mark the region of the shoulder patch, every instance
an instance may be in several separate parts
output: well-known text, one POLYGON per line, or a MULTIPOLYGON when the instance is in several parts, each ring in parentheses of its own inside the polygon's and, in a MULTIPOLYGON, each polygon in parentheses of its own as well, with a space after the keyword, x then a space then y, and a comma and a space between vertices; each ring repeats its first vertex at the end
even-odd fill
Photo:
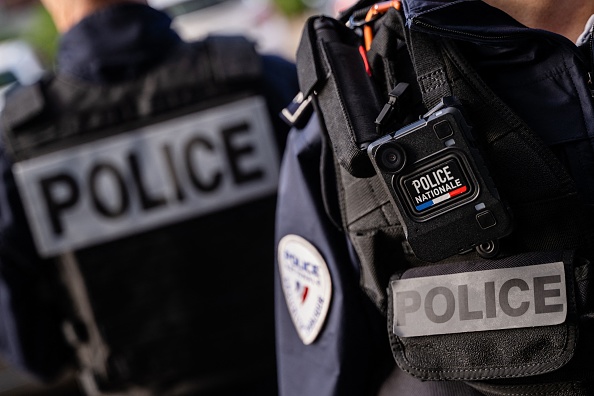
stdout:
POLYGON ((290 315, 299 336, 306 346, 315 341, 323 326, 330 306, 332 291, 332 283, 328 267, 323 257, 312 244, 300 236, 290 234, 282 238, 278 245, 278 262, 282 288, 290 315))

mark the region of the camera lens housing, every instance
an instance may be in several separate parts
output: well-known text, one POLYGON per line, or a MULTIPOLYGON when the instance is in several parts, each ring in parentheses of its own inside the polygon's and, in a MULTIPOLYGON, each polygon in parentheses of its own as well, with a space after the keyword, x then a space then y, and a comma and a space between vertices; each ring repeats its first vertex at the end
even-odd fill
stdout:
POLYGON ((406 163, 406 153, 400 145, 393 142, 389 142, 379 147, 376 153, 376 161, 379 166, 386 172, 393 173, 397 173, 401 171, 406 163))
POLYGON ((455 98, 442 98, 442 102, 418 120, 389 133, 370 143, 366 151, 393 205, 410 247, 418 259, 428 262, 437 262, 451 256, 475 250, 482 257, 496 257, 499 250, 499 241, 513 231, 513 218, 506 205, 499 196, 497 188, 480 150, 475 143, 472 128, 467 122, 455 98))

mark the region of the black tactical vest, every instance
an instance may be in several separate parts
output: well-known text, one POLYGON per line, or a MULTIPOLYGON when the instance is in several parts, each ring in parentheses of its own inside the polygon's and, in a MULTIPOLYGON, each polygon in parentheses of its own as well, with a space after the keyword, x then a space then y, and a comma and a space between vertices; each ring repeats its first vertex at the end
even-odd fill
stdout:
POLYGON ((255 384, 275 384, 272 275, 274 210, 279 161, 278 149, 265 99, 260 94, 261 62, 251 43, 241 38, 212 38, 198 43, 184 44, 167 60, 140 79, 107 86, 97 86, 59 74, 17 91, 9 100, 3 115, 6 147, 14 161, 13 171, 39 254, 57 264, 71 302, 63 332, 77 351, 83 381, 90 393, 97 386, 102 392, 136 390, 156 395, 217 391, 249 390, 255 384))
MULTIPOLYGON (((327 141, 321 172, 337 184, 323 187, 328 200, 337 194, 341 213, 327 213, 347 234, 361 263, 361 286, 387 318, 388 331, 394 359, 402 370, 424 380, 463 380, 486 395, 531 394, 587 395, 592 393, 592 367, 586 363, 593 347, 592 330, 591 268, 593 234, 591 206, 582 199, 564 166, 531 128, 490 88, 474 68, 472 60, 485 37, 460 39, 450 31, 429 25, 421 16, 412 29, 405 25, 403 13, 390 5, 385 14, 373 13, 373 4, 362 1, 338 20, 313 16, 305 25, 297 59, 302 98, 300 111, 313 104, 327 141), (501 240, 501 250, 497 258, 485 258, 474 252, 428 261, 419 259, 409 246, 401 215, 386 189, 386 184, 397 190, 406 188, 406 182, 384 181, 371 165, 366 147, 384 135, 411 124, 445 98, 454 97, 462 103, 493 179, 513 214, 514 232, 501 240), (534 293, 519 304, 511 299, 512 289, 534 293), (549 322, 537 324, 540 314, 559 310, 562 314, 549 322), (552 293, 568 297, 563 303, 550 305, 552 293), (531 326, 519 325, 515 318, 530 316, 531 326), (479 310, 468 291, 478 285, 475 301, 482 301, 479 310), (553 271, 534 276, 537 267, 553 271), (452 326, 444 330, 438 326, 445 322, 452 326), (558 279, 563 286, 551 291, 558 279)), ((460 2, 458 13, 473 16, 472 8, 485 7, 477 2, 460 2)), ((456 237, 456 231, 434 237, 435 246, 451 243, 456 237)), ((478 226, 485 226, 479 219, 483 205, 476 205, 478 226)), ((538 45, 551 46, 545 39, 538 45)), ((445 151, 449 143, 443 138, 445 151)))

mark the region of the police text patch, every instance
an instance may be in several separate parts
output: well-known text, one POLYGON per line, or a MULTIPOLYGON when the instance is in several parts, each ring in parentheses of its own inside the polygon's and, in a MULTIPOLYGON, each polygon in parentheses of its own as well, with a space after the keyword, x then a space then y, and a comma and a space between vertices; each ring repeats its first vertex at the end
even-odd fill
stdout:
POLYGON ((410 204, 413 214, 425 214, 454 203, 467 196, 472 194, 474 189, 467 176, 468 173, 457 156, 452 156, 438 164, 407 177, 401 181, 407 194, 407 200, 410 204))
POLYGON ((393 299, 393 333, 405 337, 468 332, 553 325, 563 323, 567 315, 567 299, 564 266, 562 262, 557 262, 530 266, 508 268, 435 276, 395 280, 391 284, 393 299))
POLYGON ((14 165, 13 169, 40 255, 49 256, 70 250, 86 247, 237 205, 276 192, 278 176, 278 154, 264 99, 253 97, 89 143, 20 162, 14 165))

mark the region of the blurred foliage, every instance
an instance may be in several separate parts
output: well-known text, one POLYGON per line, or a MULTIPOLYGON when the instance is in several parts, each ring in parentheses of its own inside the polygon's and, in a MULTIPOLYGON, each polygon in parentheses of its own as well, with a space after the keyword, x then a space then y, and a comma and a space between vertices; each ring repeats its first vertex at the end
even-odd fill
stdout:
POLYGON ((43 6, 36 2, 32 4, 9 12, 1 9, 0 12, 8 12, 0 24, 0 41, 7 40, 21 40, 27 42, 33 49, 44 67, 51 67, 54 62, 57 50, 59 35, 50 16, 43 6))
POLYGON ((309 7, 301 0, 272 0, 277 7, 280 12, 285 15, 289 17, 296 16, 301 14, 306 11, 309 7))
POLYGON ((36 5, 32 11, 30 24, 30 28, 23 32, 20 38, 29 43, 35 50, 44 66, 49 67, 54 63, 58 45, 59 36, 54 24, 48 12, 40 5, 36 5))

